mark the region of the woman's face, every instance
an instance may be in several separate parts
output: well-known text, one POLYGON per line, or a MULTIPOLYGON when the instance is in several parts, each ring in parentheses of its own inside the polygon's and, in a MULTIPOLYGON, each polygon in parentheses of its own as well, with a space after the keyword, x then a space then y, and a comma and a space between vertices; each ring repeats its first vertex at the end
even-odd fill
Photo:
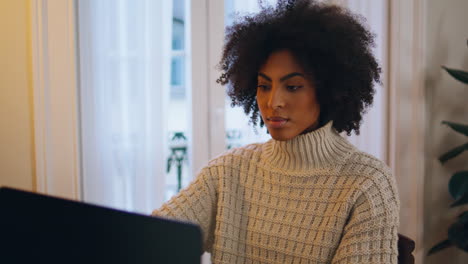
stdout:
POLYGON ((283 141, 291 139, 300 134, 314 130, 318 127, 319 121, 320 108, 316 96, 316 90, 311 80, 307 79, 303 69, 295 59, 290 51, 282 50, 273 53, 269 56, 264 65, 260 67, 258 74, 257 89, 257 102, 264 122, 273 139, 283 141))

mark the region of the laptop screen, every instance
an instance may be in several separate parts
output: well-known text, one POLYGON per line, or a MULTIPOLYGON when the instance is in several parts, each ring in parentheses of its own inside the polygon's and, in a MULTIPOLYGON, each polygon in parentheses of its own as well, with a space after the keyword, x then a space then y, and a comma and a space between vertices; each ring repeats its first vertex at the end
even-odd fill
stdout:
POLYGON ((200 257, 202 253, 201 242, 201 232, 197 225, 126 212, 78 202, 2 187, 0 191, 0 255, 0 263, 142 263, 200 263, 200 257))

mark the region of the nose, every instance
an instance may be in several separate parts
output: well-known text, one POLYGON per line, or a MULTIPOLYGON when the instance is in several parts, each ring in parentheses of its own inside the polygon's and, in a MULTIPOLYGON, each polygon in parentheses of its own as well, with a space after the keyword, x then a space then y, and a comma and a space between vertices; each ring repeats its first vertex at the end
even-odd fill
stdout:
POLYGON ((277 85, 273 84, 271 89, 269 93, 268 103, 268 107, 273 108, 271 109, 284 108, 285 104, 284 95, 279 86, 280 85, 277 85))

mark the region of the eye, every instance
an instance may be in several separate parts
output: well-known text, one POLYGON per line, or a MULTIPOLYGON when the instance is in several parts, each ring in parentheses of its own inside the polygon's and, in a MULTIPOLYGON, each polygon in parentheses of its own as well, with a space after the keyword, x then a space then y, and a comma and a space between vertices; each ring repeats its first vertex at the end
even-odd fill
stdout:
POLYGON ((262 85, 257 85, 257 89, 259 89, 263 91, 265 91, 269 89, 269 87, 270 86, 266 85, 260 84, 262 85))
POLYGON ((286 90, 293 92, 303 87, 304 86, 296 85, 298 86, 293 85, 289 85, 285 87, 288 89, 286 90))

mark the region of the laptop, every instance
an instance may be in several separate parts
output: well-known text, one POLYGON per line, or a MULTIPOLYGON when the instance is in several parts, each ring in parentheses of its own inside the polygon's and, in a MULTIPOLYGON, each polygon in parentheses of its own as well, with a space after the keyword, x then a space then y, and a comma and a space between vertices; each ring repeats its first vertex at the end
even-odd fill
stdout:
POLYGON ((202 251, 201 232, 198 226, 192 224, 121 211, 107 208, 4 187, 0 187, 0 263, 47 263, 51 264, 60 263, 109 263, 114 264, 133 263, 138 264, 171 263, 200 263, 202 251))

